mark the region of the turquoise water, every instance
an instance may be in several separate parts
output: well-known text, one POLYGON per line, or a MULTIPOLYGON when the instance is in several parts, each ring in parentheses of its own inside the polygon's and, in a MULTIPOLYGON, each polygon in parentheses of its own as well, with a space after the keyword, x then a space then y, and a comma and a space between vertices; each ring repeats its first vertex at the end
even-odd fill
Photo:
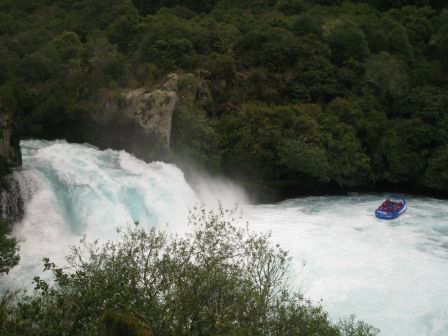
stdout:
POLYGON ((53 142, 33 140, 22 142, 23 170, 15 173, 21 189, 22 196, 25 200, 25 216, 21 222, 14 225, 14 233, 21 241, 21 262, 3 282, 7 281, 15 285, 22 284, 29 285, 33 274, 38 274, 42 270, 41 258, 51 256, 56 263, 64 263, 64 256, 69 253, 69 246, 77 243, 84 234, 90 240, 98 239, 105 240, 117 238, 116 229, 134 225, 134 221, 139 221, 140 225, 157 225, 165 230, 182 231, 189 208, 198 202, 195 193, 185 181, 183 173, 173 165, 157 162, 147 164, 122 151, 100 151, 93 147, 85 145, 69 144, 64 141, 53 142))
POLYGON ((25 218, 14 226, 14 233, 21 241, 21 263, 7 276, 0 280, 0 287, 29 286, 33 276, 42 272, 41 259, 50 255, 56 263, 63 264, 71 243, 75 245, 84 234, 90 240, 99 239, 103 241, 117 238, 116 228, 133 225, 137 219, 142 226, 154 225, 172 232, 184 232, 188 229, 185 223, 189 208, 202 203, 212 207, 220 198, 227 207, 239 201, 244 220, 248 220, 252 229, 258 231, 272 231, 272 240, 288 250, 293 259, 290 277, 291 285, 313 300, 322 303, 334 319, 353 314, 381 329, 383 335, 448 335, 448 201, 408 197, 408 212, 395 221, 380 221, 373 216, 374 209, 382 200, 385 195, 358 195, 331 197, 307 197, 269 205, 249 205, 243 191, 228 181, 198 177, 193 185, 187 184, 181 171, 173 165, 157 162, 147 164, 122 151, 100 151, 92 146, 69 144, 64 141, 51 142, 34 140, 22 142, 23 170, 15 173, 25 202, 25 218))

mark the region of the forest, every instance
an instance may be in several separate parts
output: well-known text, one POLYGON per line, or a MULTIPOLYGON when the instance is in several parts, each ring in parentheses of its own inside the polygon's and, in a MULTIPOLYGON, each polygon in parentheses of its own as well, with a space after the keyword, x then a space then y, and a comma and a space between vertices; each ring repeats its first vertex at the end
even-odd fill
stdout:
MULTIPOLYGON (((89 142, 95 111, 102 102, 127 90, 154 86, 172 73, 192 74, 206 84, 212 99, 200 107, 185 105, 173 112, 170 151, 155 159, 173 162, 187 172, 191 166, 231 178, 264 201, 302 195, 384 190, 448 196, 448 9, 444 0, 139 0, 0 0, 0 114, 10 117, 13 133, 10 143, 18 145, 21 139, 66 139, 71 142, 89 142)), ((0 297, 0 333, 7 335, 286 335, 374 336, 380 331, 352 316, 335 323, 323 309, 288 288, 289 257, 286 252, 271 244, 269 235, 257 235, 234 225, 234 212, 220 208, 217 213, 195 209, 189 220, 194 229, 188 237, 170 237, 153 229, 145 231, 137 226, 121 234, 122 240, 99 246, 94 243, 74 247, 68 258, 69 268, 61 268, 46 257, 43 267, 54 281, 34 277, 34 295, 7 291, 0 297)), ((0 277, 19 263, 17 242, 8 223, 0 220, 0 277)), ((0 159, 0 176, 9 172, 8 163, 0 159)), ((112 119, 116 111, 106 111, 112 119)))
POLYGON ((76 142, 85 141, 91 112, 103 97, 116 95, 123 90, 151 85, 170 73, 193 73, 207 83, 213 99, 204 109, 176 109, 173 118, 172 145, 166 159, 180 164, 185 159, 216 174, 222 174, 243 182, 249 190, 283 197, 301 194, 382 189, 447 195, 448 186, 448 11, 443 0, 366 0, 360 1, 320 0, 164 0, 158 1, 132 0, 54 0, 18 1, 2 0, 0 4, 0 95, 3 109, 13 116, 15 135, 13 141, 28 138, 56 139, 61 138, 76 142))

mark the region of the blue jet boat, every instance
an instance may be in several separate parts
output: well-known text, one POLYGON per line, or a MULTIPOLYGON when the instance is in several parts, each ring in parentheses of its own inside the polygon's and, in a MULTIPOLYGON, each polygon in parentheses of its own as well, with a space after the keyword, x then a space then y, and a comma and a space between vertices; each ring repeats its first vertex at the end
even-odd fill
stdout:
POLYGON ((401 197, 390 196, 375 210, 375 216, 380 219, 390 220, 398 218, 402 214, 407 210, 407 204, 405 199, 401 197))

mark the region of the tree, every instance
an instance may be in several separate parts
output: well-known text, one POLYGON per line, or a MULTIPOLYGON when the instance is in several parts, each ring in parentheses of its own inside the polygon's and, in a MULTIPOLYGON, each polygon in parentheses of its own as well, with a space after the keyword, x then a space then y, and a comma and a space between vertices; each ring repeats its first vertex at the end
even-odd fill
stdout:
POLYGON ((321 28, 318 23, 313 20, 312 16, 311 16, 307 14, 303 14, 298 17, 294 23, 292 27, 292 31, 299 35, 314 34, 318 36, 319 36, 321 32, 321 28))
POLYGON ((401 8, 389 11, 389 14, 402 24, 406 30, 409 40, 414 47, 424 48, 427 44, 430 38, 431 32, 433 27, 430 20, 435 14, 435 10, 428 6, 421 7, 411 6, 405 6, 401 8))
POLYGON ((149 52, 147 56, 148 60, 162 67, 167 70, 172 70, 173 68, 182 64, 190 54, 193 54, 193 47, 191 42, 187 39, 173 39, 168 41, 164 40, 158 40, 150 47, 149 52))
POLYGON ((328 6, 332 5, 336 5, 340 4, 342 0, 316 0, 315 2, 321 5, 328 5, 328 6))
POLYGON ((138 22, 135 18, 122 16, 114 22, 112 24, 109 28, 109 36, 110 42, 116 44, 120 52, 125 53, 129 53, 133 52, 137 48, 136 43, 137 37, 140 32, 138 22))
POLYGON ((448 173, 446 168, 448 164, 448 144, 435 149, 431 155, 428 160, 428 165, 426 169, 423 182, 427 186, 433 188, 437 190, 445 190, 448 186, 448 173))
POLYGON ((366 37, 367 42, 370 50, 373 55, 382 51, 388 51, 388 41, 386 33, 384 28, 380 20, 375 16, 371 15, 369 16, 364 16, 358 18, 359 25, 366 37))
POLYGON ((303 10, 305 6, 303 0, 279 0, 276 5, 277 9, 284 13, 284 14, 289 15, 300 14, 303 10))
POLYGON ((446 56, 448 52, 448 25, 447 21, 448 15, 448 10, 444 9, 439 16, 436 16, 433 20, 434 31, 430 38, 429 44, 431 53, 434 57, 442 62, 446 66, 448 63, 446 56))
POLYGON ((293 65, 297 59, 298 44, 293 34, 290 32, 282 28, 269 28, 267 29, 251 31, 242 37, 237 43, 234 48, 237 55, 241 57, 245 65, 250 66, 265 66, 271 69, 278 69, 293 65))
POLYGON ((55 39, 54 38, 53 44, 59 55, 62 61, 66 63, 70 60, 78 58, 81 56, 82 48, 82 44, 77 34, 73 32, 65 32, 55 39))
POLYGON ((213 8, 217 1, 218 0, 193 0, 195 1, 187 0, 158 0, 154 1, 140 0, 132 0, 135 6, 139 11, 142 16, 149 14, 153 14, 157 12, 160 8, 165 7, 172 7, 179 6, 188 8, 194 11, 199 13, 204 12, 209 12, 213 8))
POLYGON ((385 52, 380 52, 379 54, 370 56, 366 64, 366 79, 368 83, 372 84, 379 94, 386 98, 386 99, 390 97, 395 99, 403 95, 407 86, 408 78, 406 65, 400 59, 385 52))
POLYGON ((413 55, 412 48, 410 44, 406 30, 401 26, 399 25, 391 29, 387 36, 388 38, 389 49, 392 54, 398 54, 402 56, 406 61, 413 61, 414 56, 413 55))
MULTIPOLYGON (((432 125, 436 125, 438 121, 442 120, 448 109, 448 91, 434 86, 423 86, 410 90, 400 101, 399 108, 397 114, 405 118, 416 117, 420 118, 424 122, 432 125)), ((447 141, 448 139, 441 137, 439 137, 441 141, 447 141)))
POLYGON ((369 52, 368 46, 365 35, 357 26, 350 22, 346 21, 334 21, 330 20, 324 25, 323 30, 324 37, 332 51, 331 57, 335 62, 340 63, 350 58, 361 60, 368 56, 369 52))
POLYGON ((337 182, 340 187, 352 187, 366 184, 372 179, 372 175, 370 163, 370 159, 366 154, 359 139, 356 135, 353 128, 345 123, 338 121, 336 117, 328 114, 321 122, 322 126, 321 140, 326 151, 329 164, 331 168, 330 178, 337 182))
MULTIPOLYGON (((0 0, 0 91, 11 88, 5 98, 14 101, 14 127, 22 133, 16 138, 48 138, 63 137, 107 147, 115 143, 114 137, 97 137, 94 129, 101 127, 110 128, 96 116, 108 104, 105 96, 118 97, 124 91, 145 86, 154 88, 168 72, 191 73, 205 81, 210 98, 208 105, 194 107, 182 106, 174 116, 172 158, 189 156, 224 174, 231 170, 253 172, 246 181, 257 181, 259 189, 268 184, 277 186, 280 198, 301 193, 297 180, 304 181, 304 176, 294 166, 307 171, 297 159, 308 150, 319 157, 321 148, 325 153, 330 169, 341 162, 331 159, 325 141, 332 137, 322 115, 335 118, 334 128, 350 128, 346 141, 356 143, 352 149, 357 153, 360 145, 375 169, 378 183, 395 181, 416 181, 419 187, 426 185, 422 178, 416 179, 412 167, 404 167, 400 160, 423 159, 417 173, 421 175, 432 161, 441 163, 434 151, 446 145, 448 128, 445 115, 448 77, 448 11, 444 0, 195 0, 34 0, 0 0), (413 146, 403 144, 406 154, 399 153, 396 141, 391 142, 393 150, 384 156, 381 132, 389 125, 388 117, 393 126, 409 119, 414 124, 413 137, 404 132, 413 146), (298 144, 296 152, 290 144, 303 138, 301 130, 313 122, 321 127, 303 141, 314 150, 298 144), (297 107, 303 104, 318 104, 323 110, 317 115, 303 113, 297 107), (279 154, 282 147, 292 151, 287 165, 280 163, 279 154), (249 105, 257 105, 259 115, 242 112, 249 105), (293 183, 290 195, 281 194, 281 187, 293 183), (388 171, 388 161, 394 168, 388 171)), ((402 129, 393 131, 392 139, 399 138, 402 129)), ((334 175, 327 186, 333 189, 334 175)))
POLYGON ((124 57, 117 51, 115 46, 109 43, 109 41, 105 38, 96 38, 94 39, 89 39, 86 43, 86 55, 88 67, 89 68, 88 73, 91 78, 88 82, 92 91, 95 92, 99 89, 107 87, 115 81, 119 81, 122 77, 124 72, 124 57))
POLYGON ((317 56, 319 57, 314 57, 303 64, 303 68, 299 77, 299 81, 303 84, 310 97, 312 102, 325 102, 339 95, 341 87, 337 81, 336 74, 336 68, 327 58, 317 56))
POLYGON ((52 67, 51 60, 44 55, 39 52, 35 52, 27 55, 24 57, 21 63, 21 71, 23 71, 23 74, 26 79, 31 82, 41 82, 47 80, 51 78, 52 71, 52 67))
POLYGON ((9 224, 3 220, 0 220, 0 276, 6 273, 7 275, 11 268, 12 268, 18 264, 20 258, 18 254, 19 246, 18 248, 17 240, 13 237, 11 237, 11 229, 9 224))
POLYGON ((286 139, 279 147, 279 154, 280 158, 279 162, 284 165, 295 173, 303 174, 314 178, 319 181, 329 181, 329 176, 330 166, 328 162, 325 150, 311 143, 308 143, 302 139, 286 139))
POLYGON ((410 120, 402 120, 398 123, 391 120, 387 125, 387 129, 381 140, 379 146, 382 150, 382 155, 384 156, 387 166, 383 176, 386 181, 396 183, 415 183, 424 174, 428 151, 421 150, 422 147, 426 147, 431 140, 431 130, 418 119, 410 120))

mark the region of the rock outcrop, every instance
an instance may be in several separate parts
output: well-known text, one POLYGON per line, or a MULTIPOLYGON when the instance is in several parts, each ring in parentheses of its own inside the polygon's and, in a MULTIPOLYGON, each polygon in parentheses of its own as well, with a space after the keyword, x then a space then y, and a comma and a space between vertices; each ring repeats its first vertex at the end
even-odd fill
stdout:
POLYGON ((203 81, 192 74, 169 74, 162 84, 152 88, 145 87, 121 92, 104 92, 95 104, 95 111, 93 115, 93 126, 88 131, 85 141, 103 148, 123 149, 147 161, 165 159, 170 147, 173 113, 179 108, 206 110, 211 104, 211 96, 207 86, 203 81))
POLYGON ((6 175, 3 179, 4 186, 2 188, 0 192, 0 217, 5 220, 12 224, 18 222, 23 218, 24 212, 24 203, 21 195, 19 181, 15 178, 14 173, 6 175))
POLYGON ((23 214, 23 202, 21 198, 18 183, 11 172, 12 168, 20 167, 22 160, 20 149, 19 139, 16 135, 14 131, 11 114, 7 110, 0 100, 0 218, 5 219, 9 222, 13 223, 20 220, 23 214))
POLYGON ((12 125, 12 119, 11 115, 3 106, 0 100, 0 160, 9 168, 19 167, 21 164, 21 155, 19 141, 15 136, 14 131, 12 125))
MULTIPOLYGON (((91 114, 82 124, 73 124, 74 134, 67 134, 67 141, 90 143, 101 148, 123 149, 146 161, 161 160, 166 159, 170 149, 172 133, 173 113, 202 114, 212 111, 213 104, 210 91, 206 82, 197 76, 189 73, 169 74, 161 84, 154 86, 122 91, 114 90, 105 90, 95 99, 90 102, 91 114)), ((19 185, 11 168, 21 167, 21 157, 19 139, 14 129, 10 111, 0 103, 0 217, 8 219, 10 223, 18 222, 23 214, 23 201, 20 195, 19 185)), ((177 130, 182 129, 183 125, 179 124, 180 117, 176 124, 177 130)))
POLYGON ((99 100, 94 103, 94 111, 92 115, 93 122, 88 131, 84 141, 103 148, 123 149, 147 161, 163 159, 168 152, 170 144, 171 125, 173 112, 176 106, 177 98, 177 75, 172 74, 164 84, 155 88, 142 88, 118 92, 103 92, 99 100))
POLYGON ((163 85, 161 89, 150 91, 144 88, 133 90, 123 94, 124 98, 124 112, 126 116, 133 120, 146 132, 154 135, 159 138, 159 143, 167 149, 169 149, 171 128, 172 115, 176 105, 177 99, 177 86, 178 76, 175 74, 171 74, 168 81, 163 85))

